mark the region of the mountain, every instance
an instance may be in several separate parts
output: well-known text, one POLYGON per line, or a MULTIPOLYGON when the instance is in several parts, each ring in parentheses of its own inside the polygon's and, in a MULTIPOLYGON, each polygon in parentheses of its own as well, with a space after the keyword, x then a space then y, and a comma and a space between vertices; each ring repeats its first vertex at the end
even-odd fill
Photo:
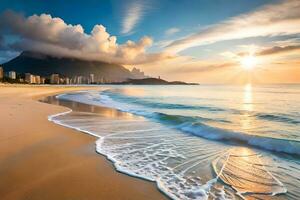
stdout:
POLYGON ((141 70, 134 67, 131 71, 131 73, 134 77, 136 79, 141 79, 146 78, 145 73, 141 71, 141 70))
POLYGON ((189 83, 178 81, 169 82, 165 80, 158 78, 145 78, 143 79, 128 79, 127 81, 116 83, 114 84, 124 84, 141 85, 197 85, 199 84, 193 83, 189 83))
MULTIPOLYGON (((61 74, 59 75, 68 77, 81 76, 89 76, 89 74, 95 74, 95 81, 105 80, 112 82, 119 82, 124 81, 130 78, 136 78, 136 74, 132 72, 120 65, 116 64, 112 64, 99 61, 90 61, 82 60, 71 58, 59 58, 39 53, 25 51, 15 58, 3 64, 4 71, 15 71, 20 74, 25 73, 29 73, 42 76, 47 77, 54 73, 61 74)), ((144 78, 146 77, 139 76, 139 78, 144 78)))

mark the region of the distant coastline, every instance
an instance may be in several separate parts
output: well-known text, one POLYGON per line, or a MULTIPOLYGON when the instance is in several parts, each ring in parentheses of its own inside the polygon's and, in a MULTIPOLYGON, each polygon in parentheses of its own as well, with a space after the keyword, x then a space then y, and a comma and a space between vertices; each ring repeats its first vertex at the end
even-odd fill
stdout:
POLYGON ((197 83, 188 83, 180 81, 171 81, 171 82, 158 78, 146 78, 142 79, 129 79, 126 81, 116 83, 112 83, 112 84, 117 85, 200 85, 197 83))

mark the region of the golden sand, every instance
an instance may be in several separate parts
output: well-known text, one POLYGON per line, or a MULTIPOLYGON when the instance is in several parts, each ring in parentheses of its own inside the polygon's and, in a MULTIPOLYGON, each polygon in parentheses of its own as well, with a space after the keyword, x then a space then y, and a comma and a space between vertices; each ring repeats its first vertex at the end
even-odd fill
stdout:
MULTIPOLYGON (((103 157, 95 152, 95 138, 77 131, 60 126, 48 121, 47 117, 52 114, 63 112, 68 108, 38 102, 36 99, 62 92, 77 90, 91 89, 87 87, 76 87, 9 85, 0 85, 0 194, 1 200, 15 200, 19 199, 42 200, 103 200, 166 199, 166 197, 159 192, 153 183, 130 177, 115 171, 112 164, 103 157)), ((100 90, 100 88, 91 87, 100 90)))

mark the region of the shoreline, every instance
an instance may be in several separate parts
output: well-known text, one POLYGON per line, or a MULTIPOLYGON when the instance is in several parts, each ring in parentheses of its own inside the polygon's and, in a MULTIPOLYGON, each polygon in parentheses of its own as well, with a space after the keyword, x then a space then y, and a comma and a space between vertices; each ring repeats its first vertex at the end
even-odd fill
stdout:
MULTIPOLYGON (((133 159, 132 158, 145 161, 145 165, 143 166, 147 166, 147 161, 138 158, 142 158, 136 156, 130 157, 128 164, 127 162, 127 158, 126 156, 122 157, 122 151, 125 156, 127 154, 126 143, 127 142, 122 143, 122 138, 124 141, 128 139, 127 143, 131 145, 132 146, 138 146, 139 144, 146 143, 152 143, 148 140, 145 140, 139 143, 139 142, 134 143, 134 139, 130 140, 130 134, 128 138, 127 137, 126 139, 126 135, 127 134, 123 135, 122 131, 118 133, 116 130, 116 132, 112 132, 112 136, 110 139, 110 131, 106 140, 109 145, 106 146, 112 146, 112 151, 111 152, 107 151, 105 151, 105 146, 103 149, 102 147, 105 142, 105 138, 99 142, 97 142, 97 151, 102 155, 107 156, 108 160, 114 163, 116 170, 120 171, 130 176, 135 177, 141 178, 141 179, 150 181, 157 180, 155 179, 148 179, 147 173, 142 174, 140 175, 138 167, 137 170, 136 168, 137 173, 134 172, 135 168, 134 167, 138 165, 134 162, 131 163, 135 163, 132 165, 129 165, 133 159), (118 149, 118 147, 122 146, 122 145, 126 147, 122 149, 124 150, 124 151, 118 149), (121 170, 118 170, 118 162, 123 164, 119 165, 121 170), (121 146, 115 145, 110 145, 113 144, 118 144, 118 142, 120 142, 121 146), (115 139, 119 137, 114 135, 116 135, 120 134, 120 139, 115 139), (118 151, 114 151, 114 147, 119 150, 118 151), (122 168, 123 165, 124 168, 122 168), (124 158, 123 160, 121 159, 124 158)), ((94 129, 92 128, 97 127, 97 123, 89 123, 84 121, 83 119, 89 119, 90 116, 83 113, 82 117, 81 114, 76 115, 76 114, 57 119, 58 121, 63 123, 65 127, 66 126, 71 126, 71 128, 75 129, 80 128, 82 132, 86 132, 88 134, 92 134, 88 131, 98 134, 99 137, 102 138, 102 134, 104 131, 100 129, 94 129)), ((90 97, 89 94, 84 93, 81 97, 81 94, 73 96, 74 95, 70 95, 70 97, 62 98, 61 97, 61 101, 77 102, 75 103, 80 104, 89 105, 86 107, 98 107, 96 106, 103 107, 101 106, 103 102, 100 104, 97 103, 99 99, 98 95, 92 93, 90 97), (84 98, 87 94, 88 98, 84 102, 84 98), (92 99, 97 99, 94 101, 90 100, 92 99)), ((280 181, 267 170, 265 170, 266 171, 262 171, 267 175, 269 175, 277 184, 278 182, 278 187, 282 187, 282 190, 277 190, 277 192, 272 193, 276 198, 278 194, 278 199, 280 199, 282 195, 286 195, 287 191, 286 183, 284 183, 280 181)), ((245 156, 242 152, 251 152, 248 154, 246 154, 246 157, 254 155, 260 155, 257 153, 251 153, 253 148, 253 147, 248 149, 247 147, 240 148, 238 145, 235 149, 235 145, 231 145, 233 146, 226 149, 225 147, 222 151, 225 150, 229 152, 229 150, 228 149, 230 148, 234 149, 230 151, 237 151, 237 152, 242 154, 241 158, 245 156)), ((212 179, 208 179, 208 180, 204 185, 205 187, 206 183, 210 183, 213 179, 217 186, 218 187, 222 187, 218 183, 222 183, 226 184, 230 187, 230 183, 218 182, 215 180, 219 179, 219 175, 215 177, 217 173, 218 168, 214 167, 218 161, 214 162, 216 159, 214 160, 210 160, 211 165, 213 165, 213 170, 211 170, 212 174, 214 178, 212 179)), ((160 187, 159 182, 156 182, 158 188, 161 192, 166 194, 167 195, 171 198, 177 199, 176 196, 172 196, 172 192, 171 194, 161 186, 160 187)), ((118 109, 117 110, 121 112, 130 113, 128 114, 133 113, 135 116, 134 112, 126 112, 126 110, 121 111, 123 110, 116 106, 116 109, 112 108, 114 110, 118 109)), ((236 194, 231 187, 231 191, 228 187, 227 190, 229 193, 233 194, 237 195, 236 194)), ((109 105, 115 105, 111 102, 107 103, 108 103, 103 105, 109 107, 110 109, 109 105)), ((204 139, 204 143, 205 142, 209 143, 210 141, 206 139, 204 139)), ((221 155, 217 160, 222 160, 219 158, 223 156, 224 155, 222 154, 218 154, 221 155)), ((261 165, 261 161, 260 160, 256 160, 256 161, 261 165)), ((80 114, 80 110, 75 110, 74 109, 75 114, 78 111, 79 111, 80 114)), ((163 137, 162 133, 159 137, 163 137)), ((204 155, 207 152, 203 151, 204 155)), ((117 125, 116 125, 116 127, 122 127, 117 125)), ((125 130, 123 128, 119 130, 125 130)), ((200 137, 198 141, 201 141, 200 137)), ((259 159, 259 156, 256 158, 259 159)), ((264 195, 268 195, 266 194, 261 194, 264 195)), ((86 112, 90 112, 92 111, 88 111, 86 112)), ((255 157, 254 159, 253 159, 255 162, 255 157)), ((145 148, 144 144, 143 147, 145 148)), ((263 170, 266 168, 261 169, 263 170)), ((90 118, 93 119, 93 117, 90 118)), ((104 137, 106 136, 105 134, 104 137)), ((197 146, 200 147, 202 146, 197 146)), ((263 155, 265 154, 260 154, 263 155)), ((247 195, 249 194, 244 194, 247 195)))
MULTIPOLYGON (((73 110, 70 108, 69 107, 69 111, 64 112, 48 116, 48 120, 58 125, 69 128, 70 129, 81 132, 81 133, 86 134, 93 137, 98 138, 95 141, 95 145, 98 141, 99 140, 103 139, 102 138, 95 134, 89 131, 88 131, 66 124, 63 123, 58 120, 53 119, 53 118, 70 114, 75 111, 73 110)), ((158 183, 154 180, 148 179, 142 176, 138 176, 134 174, 130 173, 127 172, 127 173, 119 169, 118 168, 115 164, 116 161, 112 159, 107 155, 101 152, 96 149, 95 152, 100 155, 104 157, 109 162, 113 164, 114 169, 118 172, 126 175, 130 177, 136 178, 149 182, 157 184, 158 183)), ((72 103, 81 104, 88 107, 90 105, 82 103, 73 101, 70 101, 71 105, 72 103)), ((115 110, 117 112, 123 112, 113 109, 114 108, 103 107, 103 108, 111 110, 115 110)), ((164 192, 159 189, 161 188, 157 188, 162 194, 166 195, 168 194, 164 194, 164 192)), ((58 96, 56 95, 52 96, 54 97, 58 96)), ((95 107, 99 107, 101 106, 97 106, 95 107)), ((44 102, 47 103, 49 102, 44 102)), ((51 104, 53 103, 48 103, 51 104)), ((65 107, 67 106, 62 106, 65 107)))
POLYGON ((91 89, 101 89, 106 87, 52 86, 0 85, 0 107, 2 111, 0 117, 2 130, 0 134, 1 149, 0 154, 0 194, 3 199, 120 199, 168 199, 156 187, 154 183, 129 176, 125 174, 117 172, 111 162, 104 156, 99 154, 95 149, 95 139, 92 135, 83 134, 73 129, 67 128, 54 123, 48 120, 48 116, 67 111, 65 107, 43 103, 36 100, 48 96, 73 91, 77 91, 91 89))

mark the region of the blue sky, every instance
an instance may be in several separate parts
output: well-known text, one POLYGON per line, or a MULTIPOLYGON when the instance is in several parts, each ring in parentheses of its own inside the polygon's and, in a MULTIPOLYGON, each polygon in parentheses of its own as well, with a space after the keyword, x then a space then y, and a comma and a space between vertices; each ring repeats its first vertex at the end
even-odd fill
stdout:
POLYGON ((300 51, 300 0, 149 0, 63 0, 44 1, 40 0, 1 0, 0 7, 0 63, 7 61, 22 51, 29 50, 61 56, 92 60, 98 60, 117 63, 129 68, 136 66, 153 76, 161 76, 171 80, 188 78, 198 82, 218 82, 223 75, 232 76, 238 72, 245 60, 249 60, 249 55, 256 66, 254 71, 262 76, 274 77, 268 82, 300 82, 300 51), (292 78, 287 74, 293 74, 292 78), (264 74, 267 70, 269 74, 264 74), (282 77, 277 75, 282 73, 282 77))
POLYGON ((222 20, 254 9, 272 1, 264 0, 255 0, 251 1, 239 0, 190 0, 186 1, 178 0, 151 0, 147 1, 123 0, 83 0, 67 0, 63 1, 59 0, 44 1, 34 0, 2 0, 0 6, 0 12, 10 9, 22 13, 26 16, 45 13, 52 15, 54 17, 59 17, 69 24, 81 24, 86 32, 90 32, 95 24, 101 24, 105 26, 110 34, 117 35, 120 42, 128 40, 136 40, 145 35, 151 36, 155 40, 162 40, 168 38, 165 34, 165 30, 175 27, 181 30, 172 36, 173 39, 193 32, 211 24, 217 23, 222 20), (138 23, 134 27, 131 34, 122 34, 122 24, 126 16, 126 12, 130 9, 130 4, 139 3, 145 4, 144 13, 140 18, 138 23))

